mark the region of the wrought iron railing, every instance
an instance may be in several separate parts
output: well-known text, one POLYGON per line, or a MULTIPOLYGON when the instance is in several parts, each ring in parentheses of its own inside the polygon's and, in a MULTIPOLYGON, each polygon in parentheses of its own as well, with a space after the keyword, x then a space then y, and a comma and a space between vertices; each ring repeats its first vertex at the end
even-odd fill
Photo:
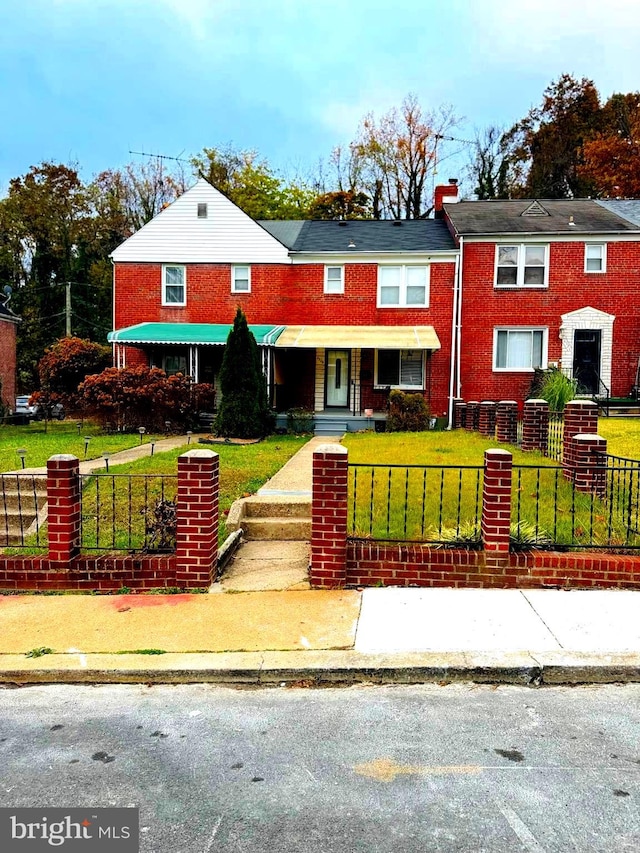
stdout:
POLYGON ((482 466, 430 466, 374 465, 349 463, 348 535, 355 538, 364 538, 390 542, 427 542, 454 544, 463 541, 470 546, 478 546, 480 538, 482 466))
POLYGON ((166 475, 91 474, 81 476, 81 549, 105 551, 138 551, 171 552, 175 546, 175 511, 177 488, 177 475, 166 475))

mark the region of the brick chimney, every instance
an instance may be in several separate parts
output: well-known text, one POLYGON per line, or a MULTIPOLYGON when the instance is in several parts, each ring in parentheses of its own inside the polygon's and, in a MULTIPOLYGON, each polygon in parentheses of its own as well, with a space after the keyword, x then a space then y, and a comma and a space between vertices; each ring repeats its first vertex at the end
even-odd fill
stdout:
POLYGON ((441 219, 444 215, 443 208, 443 203, 456 203, 458 200, 458 180, 454 178, 450 178, 447 185, 439 185, 435 187, 434 194, 434 216, 441 219))

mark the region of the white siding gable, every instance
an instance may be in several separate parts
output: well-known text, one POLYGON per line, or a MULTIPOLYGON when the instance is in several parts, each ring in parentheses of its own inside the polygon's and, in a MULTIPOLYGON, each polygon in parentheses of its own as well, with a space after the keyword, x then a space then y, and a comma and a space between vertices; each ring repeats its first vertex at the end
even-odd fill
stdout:
POLYGON ((223 263, 290 263, 289 250, 204 179, 200 179, 195 185, 123 243, 111 254, 114 262, 223 263), (198 218, 198 204, 207 204, 207 218, 198 218))

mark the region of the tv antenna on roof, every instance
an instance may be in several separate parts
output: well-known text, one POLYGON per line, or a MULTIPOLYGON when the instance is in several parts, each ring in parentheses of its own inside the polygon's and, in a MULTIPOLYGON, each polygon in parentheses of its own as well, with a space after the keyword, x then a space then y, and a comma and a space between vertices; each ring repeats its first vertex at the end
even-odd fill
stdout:
POLYGON ((175 157, 175 156, 166 155, 150 153, 146 152, 141 152, 130 150, 129 151, 130 154, 152 158, 160 159, 164 159, 177 161, 184 162, 191 162, 186 158, 179 156, 175 157))

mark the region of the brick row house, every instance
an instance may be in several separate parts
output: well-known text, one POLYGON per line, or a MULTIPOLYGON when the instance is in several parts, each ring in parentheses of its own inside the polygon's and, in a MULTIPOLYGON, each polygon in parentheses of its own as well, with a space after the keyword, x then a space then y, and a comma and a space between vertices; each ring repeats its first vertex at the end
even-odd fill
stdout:
POLYGON ((259 346, 274 408, 281 413, 297 406, 315 411, 318 429, 360 428, 373 417, 383 417, 390 388, 424 393, 434 414, 444 415, 448 407, 453 298, 458 250, 444 220, 404 221, 254 221, 202 179, 114 252, 114 331, 110 334, 116 366, 149 364, 191 375, 197 381, 216 382, 227 337, 238 304, 242 307, 259 346))
POLYGON ((423 394, 434 416, 451 416, 453 398, 485 400, 526 399, 534 368, 556 364, 579 379, 582 393, 627 397, 635 386, 640 350, 640 203, 586 200, 458 202, 456 182, 435 188, 435 219, 402 221, 254 221, 203 179, 114 251, 114 331, 110 334, 116 366, 146 364, 216 384, 227 336, 238 304, 243 308, 259 346, 273 406, 282 415, 293 406, 314 410, 317 430, 358 429, 384 418, 389 391, 396 388, 423 394))
POLYGON ((579 200, 521 200, 517 201, 476 201, 445 204, 443 213, 460 250, 461 279, 457 294, 456 314, 460 347, 456 368, 456 394, 468 400, 526 399, 535 367, 557 366, 578 381, 579 394, 601 397, 627 397, 636 392, 640 344, 640 202, 579 200))

